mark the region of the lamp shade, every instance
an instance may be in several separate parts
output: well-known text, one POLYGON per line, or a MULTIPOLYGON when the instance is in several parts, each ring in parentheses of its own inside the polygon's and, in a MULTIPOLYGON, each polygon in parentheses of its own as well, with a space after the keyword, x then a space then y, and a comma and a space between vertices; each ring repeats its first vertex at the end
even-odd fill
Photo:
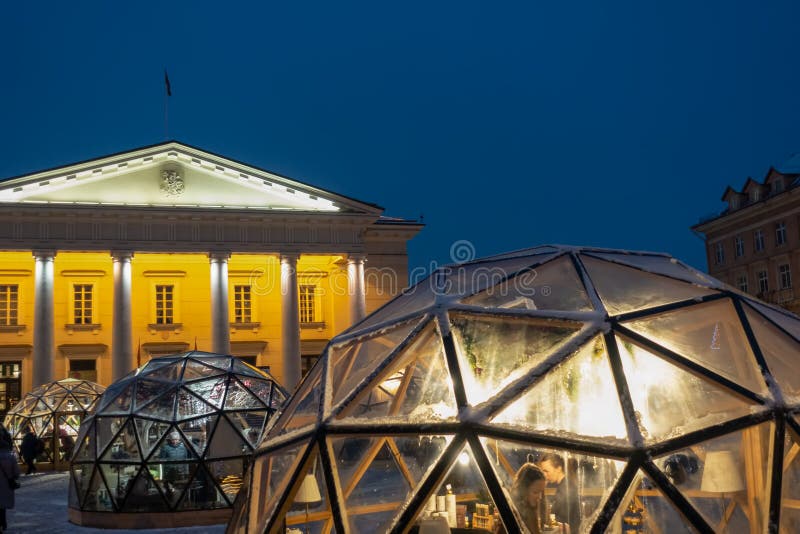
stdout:
POLYGON ((738 463, 734 454, 732 451, 715 451, 706 453, 706 455, 701 484, 701 491, 720 493, 729 493, 741 491, 745 489, 744 482, 741 475, 738 463))
POLYGON ((315 475, 311 474, 307 474, 304 479, 295 497, 294 502, 303 504, 319 502, 322 500, 321 496, 315 475))

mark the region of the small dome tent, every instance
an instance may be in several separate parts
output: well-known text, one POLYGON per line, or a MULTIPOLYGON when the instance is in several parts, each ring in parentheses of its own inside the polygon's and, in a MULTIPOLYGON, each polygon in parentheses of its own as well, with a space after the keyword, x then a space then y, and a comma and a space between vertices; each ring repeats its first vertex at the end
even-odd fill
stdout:
POLYGON ((39 386, 30 392, 7 413, 4 423, 11 434, 17 450, 28 427, 44 444, 44 449, 37 459, 39 463, 49 464, 56 469, 67 469, 81 422, 85 416, 93 411, 96 403, 105 388, 93 382, 79 379, 68 378, 39 386))
POLYGON ((193 351, 154 359, 111 385, 98 402, 96 411, 81 424, 76 451, 72 459, 69 495, 69 519, 74 523, 105 528, 154 528, 218 523, 227 521, 248 460, 261 435, 265 424, 286 399, 286 394, 270 375, 231 356, 193 351))
POLYGON ((366 533, 409 532, 433 520, 491 530, 501 524, 509 532, 527 531, 526 521, 548 522, 547 513, 533 519, 514 489, 515 475, 529 462, 539 465, 550 481, 543 500, 555 502, 563 480, 572 512, 555 516, 574 532, 751 532, 800 530, 800 383, 800 319, 783 310, 760 302, 664 254, 579 247, 545 246, 441 268, 333 340, 266 431, 237 500, 227 532, 281 532, 283 527, 311 532, 366 533))

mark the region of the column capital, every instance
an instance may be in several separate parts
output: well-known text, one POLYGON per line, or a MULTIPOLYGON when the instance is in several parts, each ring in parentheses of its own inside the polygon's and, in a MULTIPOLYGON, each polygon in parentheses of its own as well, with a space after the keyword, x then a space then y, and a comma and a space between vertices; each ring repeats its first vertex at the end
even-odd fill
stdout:
POLYGON ((33 257, 38 260, 53 260, 56 255, 57 255, 57 251, 52 249, 33 249, 32 252, 33 257))
POLYGON ((134 255, 133 251, 117 250, 112 250, 110 254, 112 258, 112 261, 116 262, 121 261, 130 261, 134 255))
POLYGON ((347 256, 347 264, 354 263, 365 263, 367 260, 367 255, 364 253, 349 253, 347 256))
POLYGON ((300 253, 294 252, 281 252, 279 255, 280 263, 296 263, 300 257, 300 253))
POLYGON ((232 254, 228 251, 214 251, 208 253, 208 257, 210 262, 227 262, 230 258, 232 254))

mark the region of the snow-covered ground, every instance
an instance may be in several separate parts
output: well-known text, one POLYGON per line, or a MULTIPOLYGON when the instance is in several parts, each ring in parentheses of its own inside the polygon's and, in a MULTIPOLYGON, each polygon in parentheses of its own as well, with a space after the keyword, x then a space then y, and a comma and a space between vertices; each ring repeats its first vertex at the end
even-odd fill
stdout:
POLYGON ((8 533, 19 534, 41 533, 46 534, 76 533, 95 534, 99 533, 110 534, 136 533, 143 534, 223 534, 226 525, 222 525, 169 529, 129 530, 112 530, 83 527, 67 522, 67 501, 68 479, 67 473, 49 472, 27 476, 23 475, 20 480, 22 486, 16 493, 16 507, 7 511, 8 533))

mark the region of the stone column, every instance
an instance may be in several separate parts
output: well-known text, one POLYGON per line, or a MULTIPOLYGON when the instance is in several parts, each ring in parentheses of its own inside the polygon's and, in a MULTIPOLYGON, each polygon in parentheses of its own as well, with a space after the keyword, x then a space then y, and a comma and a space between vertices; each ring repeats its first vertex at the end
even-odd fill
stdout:
POLYGON ((127 251, 116 251, 111 253, 113 265, 113 302, 111 359, 112 367, 112 381, 116 381, 124 376, 134 368, 132 340, 132 282, 131 261, 134 253, 127 251))
POLYGON ((228 261, 231 253, 223 252, 209 253, 210 269, 211 309, 212 339, 212 351, 219 354, 230 354, 229 301, 228 296, 228 261))
POLYGON ((33 251, 35 262, 33 346, 33 360, 32 383, 33 388, 54 381, 54 357, 55 353, 54 336, 54 258, 57 252, 50 250, 48 251, 33 251))
POLYGON ((283 348, 282 354, 283 374, 283 385, 290 393, 294 390, 301 378, 299 303, 297 276, 297 261, 300 254, 281 254, 280 258, 281 272, 281 291, 282 303, 281 307, 282 327, 281 331, 283 348))
POLYGON ((364 268, 365 259, 364 255, 350 254, 347 261, 348 288, 350 315, 350 325, 355 324, 366 316, 366 302, 365 291, 364 268))

